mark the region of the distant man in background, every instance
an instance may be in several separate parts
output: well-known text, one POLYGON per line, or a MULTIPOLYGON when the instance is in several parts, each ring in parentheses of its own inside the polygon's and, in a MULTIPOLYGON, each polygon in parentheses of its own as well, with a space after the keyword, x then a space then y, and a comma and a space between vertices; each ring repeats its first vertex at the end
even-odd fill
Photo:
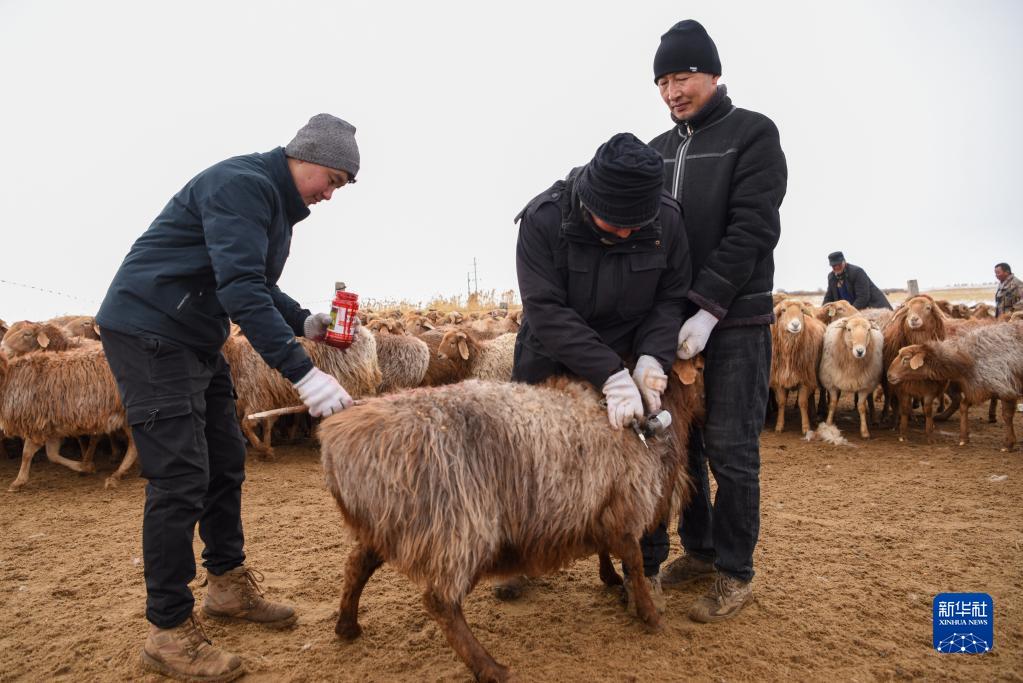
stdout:
POLYGON ((871 280, 863 269, 857 266, 846 262, 842 251, 836 251, 828 255, 829 263, 833 270, 828 276, 828 288, 822 303, 827 303, 840 300, 846 300, 859 310, 869 308, 893 308, 883 293, 871 280))
MULTIPOLYGON (((776 125, 764 115, 735 107, 718 79, 722 71, 716 46, 701 24, 686 19, 664 34, 654 57, 654 79, 675 126, 649 143, 665 158, 664 187, 681 203, 692 253, 693 283, 687 295, 687 318, 678 333, 678 356, 684 360, 704 352, 706 423, 690 440, 690 466, 697 486, 692 500, 682 513, 679 531, 685 553, 659 574, 664 587, 702 578, 714 578, 706 593, 691 606, 688 616, 697 622, 715 622, 733 617, 752 601, 753 556, 760 526, 759 437, 765 415, 771 357, 770 323, 774 321, 772 296, 774 267, 773 252, 780 236, 779 210, 787 187, 787 168, 776 125), (717 485, 716 496, 711 503, 708 461, 717 485)), ((668 535, 665 523, 642 539, 645 564, 660 564, 668 557, 668 535)))
POLYGON ((994 267, 995 276, 999 283, 995 296, 996 310, 996 317, 1018 311, 1023 311, 1023 284, 1012 272, 1009 264, 1002 262, 994 267))
POLYGON ((295 337, 323 338, 331 316, 304 309, 276 286, 289 253, 293 226, 310 215, 309 205, 330 199, 334 191, 356 180, 360 159, 352 125, 326 113, 313 117, 286 147, 230 158, 199 173, 174 196, 130 250, 113 279, 97 316, 108 361, 117 383, 147 484, 142 537, 149 631, 141 656, 144 667, 171 677, 192 681, 228 681, 245 673, 240 658, 212 645, 193 613, 194 598, 188 583, 195 577, 194 530, 198 523, 209 587, 201 609, 205 615, 281 628, 292 626, 298 617, 292 607, 265 599, 258 585, 263 575, 245 565, 241 498, 246 450, 238 422, 231 375, 221 349, 228 337, 230 320, 236 322, 264 361, 292 382, 312 416, 327 416, 353 403, 334 377, 316 368, 295 337))

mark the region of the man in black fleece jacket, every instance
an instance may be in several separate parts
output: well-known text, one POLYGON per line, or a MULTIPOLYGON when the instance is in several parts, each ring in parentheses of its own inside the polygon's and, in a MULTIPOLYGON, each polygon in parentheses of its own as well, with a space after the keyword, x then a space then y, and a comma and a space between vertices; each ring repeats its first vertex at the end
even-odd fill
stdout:
MULTIPOLYGON (((753 553, 759 533, 759 434, 765 415, 771 357, 773 252, 780 235, 779 209, 786 190, 787 170, 776 127, 766 116, 733 106, 724 86, 717 83, 722 70, 716 47, 700 23, 686 19, 664 33, 654 59, 654 79, 676 125, 649 143, 665 157, 665 187, 681 203, 691 249, 693 282, 688 293, 687 318, 680 331, 678 354, 683 360, 703 351, 707 419, 701 433, 693 433, 689 460, 697 486, 693 500, 682 513, 679 530, 685 554, 660 572, 663 587, 714 575, 713 586, 689 609, 690 618, 703 623, 731 618, 752 601, 753 553), (718 487, 712 507, 707 469, 708 461, 718 487)), ((666 523, 643 541, 667 549, 666 523)))
POLYGON ((244 674, 240 658, 211 645, 193 615, 194 598, 188 583, 196 576, 192 534, 198 523, 209 587, 202 609, 207 616, 249 621, 275 628, 291 626, 297 618, 293 608, 264 599, 257 584, 262 575, 246 566, 241 517, 241 489, 244 478, 245 445, 238 425, 232 380, 221 349, 227 339, 230 319, 236 322, 265 361, 293 383, 312 416, 327 416, 353 403, 335 378, 315 367, 295 337, 323 338, 331 316, 306 310, 276 287, 290 249, 293 225, 310 215, 309 205, 330 199, 335 190, 355 180, 360 161, 352 124, 325 113, 314 116, 285 148, 226 159, 199 173, 174 196, 144 234, 137 239, 115 275, 97 316, 106 356, 117 383, 147 485, 142 537, 149 634, 141 654, 144 667, 183 680, 226 681, 244 674))

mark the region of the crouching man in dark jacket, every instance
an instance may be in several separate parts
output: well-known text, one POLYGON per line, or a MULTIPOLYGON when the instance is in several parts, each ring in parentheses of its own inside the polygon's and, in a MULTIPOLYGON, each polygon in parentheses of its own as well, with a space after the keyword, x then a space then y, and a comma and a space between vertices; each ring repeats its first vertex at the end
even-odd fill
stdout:
MULTIPOLYGON (((629 133, 619 133, 600 147, 589 165, 575 169, 531 201, 515 220, 521 219, 516 254, 518 282, 525 313, 515 347, 513 380, 536 384, 552 376, 571 374, 589 381, 605 395, 610 426, 619 430, 637 419, 660 410, 660 398, 667 385, 667 372, 674 360, 677 336, 691 275, 688 244, 678 204, 662 190, 663 163, 659 154, 629 133)), ((497 588, 498 597, 517 597, 517 583, 510 581, 497 588)), ((644 558, 648 576, 656 576, 661 558, 644 558)), ((651 586, 659 596, 659 583, 651 586)))
POLYGON ((228 336, 230 319, 236 322, 265 361, 293 383, 312 416, 325 416, 351 405, 351 398, 333 377, 315 368, 295 336, 322 338, 331 319, 326 313, 311 314, 276 286, 289 252, 293 226, 309 215, 308 205, 330 199, 335 190, 354 180, 360 164, 353 126, 332 115, 314 116, 287 147, 228 159, 201 172, 176 194, 132 247, 113 280, 97 316, 108 361, 118 383, 147 485, 143 527, 143 553, 150 631, 141 655, 145 668, 188 680, 230 680, 244 674, 240 659, 211 645, 193 615, 194 598, 188 584, 196 576, 192 534, 198 522, 210 587, 201 609, 209 616, 247 620, 277 629, 296 622, 294 608, 265 600, 257 584, 261 575, 246 566, 240 508, 246 449, 237 419, 231 375, 220 350, 228 336))
POLYGON ((842 251, 837 251, 828 254, 829 264, 833 269, 828 275, 828 288, 822 303, 827 303, 840 300, 846 300, 859 310, 863 310, 867 308, 882 308, 893 309, 883 292, 873 282, 862 268, 846 262, 842 251))

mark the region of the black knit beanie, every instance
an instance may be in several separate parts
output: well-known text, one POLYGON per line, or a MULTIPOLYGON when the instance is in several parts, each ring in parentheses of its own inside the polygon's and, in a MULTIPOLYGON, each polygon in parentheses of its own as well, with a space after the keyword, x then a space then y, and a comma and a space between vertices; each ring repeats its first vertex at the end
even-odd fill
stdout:
POLYGON ((721 65, 716 46, 702 25, 694 20, 684 20, 674 25, 669 31, 662 35, 660 44, 655 54, 653 67, 655 83, 664 75, 680 72, 698 72, 721 76, 721 65))
POLYGON ((630 133, 618 133, 598 148, 594 157, 580 173, 576 181, 576 187, 581 203, 596 216, 615 227, 641 227, 650 223, 658 216, 664 179, 663 174, 664 163, 660 154, 630 133))

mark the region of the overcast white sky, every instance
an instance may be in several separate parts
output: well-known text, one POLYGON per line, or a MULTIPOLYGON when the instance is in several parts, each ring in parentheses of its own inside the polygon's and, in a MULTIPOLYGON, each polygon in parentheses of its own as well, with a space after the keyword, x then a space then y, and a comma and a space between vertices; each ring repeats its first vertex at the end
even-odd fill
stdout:
POLYGON ((328 111, 355 123, 363 161, 358 184, 340 191, 297 227, 281 287, 310 308, 325 309, 337 278, 364 297, 418 300, 466 292, 466 273, 476 257, 482 290, 515 288, 513 217, 529 199, 589 157, 614 132, 631 131, 646 141, 672 126, 652 78, 652 59, 661 34, 679 19, 701 20, 717 44, 733 103, 771 116, 779 127, 790 173, 776 262, 776 288, 815 288, 825 283, 828 252, 840 248, 881 286, 897 286, 914 276, 924 286, 993 281, 992 264, 1004 260, 1023 271, 1019 198, 1023 144, 1023 4, 1012 0, 957 2, 472 2, 77 2, 0 0, 0 116, 5 162, 0 168, 0 317, 9 321, 95 310, 127 249, 187 179, 225 157, 283 146, 313 113, 328 111), (10 282, 56 290, 79 299, 26 289, 10 282))

